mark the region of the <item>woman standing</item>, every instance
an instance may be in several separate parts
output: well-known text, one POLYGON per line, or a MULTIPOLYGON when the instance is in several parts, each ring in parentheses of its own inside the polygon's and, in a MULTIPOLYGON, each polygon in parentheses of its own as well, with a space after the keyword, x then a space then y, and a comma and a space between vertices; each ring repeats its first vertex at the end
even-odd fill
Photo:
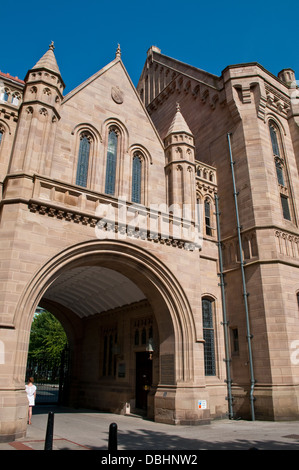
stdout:
POLYGON ((26 386, 25 386, 28 399, 29 403, 28 422, 28 424, 31 424, 32 411, 32 407, 35 405, 36 391, 36 386, 34 385, 34 381, 33 377, 30 377, 26 386))

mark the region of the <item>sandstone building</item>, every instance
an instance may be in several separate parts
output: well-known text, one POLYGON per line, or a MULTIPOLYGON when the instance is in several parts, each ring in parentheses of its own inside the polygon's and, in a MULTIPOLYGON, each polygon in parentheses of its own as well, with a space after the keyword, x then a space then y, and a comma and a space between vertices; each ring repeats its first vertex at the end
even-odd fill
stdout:
POLYGON ((287 68, 276 77, 256 63, 228 66, 219 77, 165 56, 156 46, 150 49, 136 90, 122 62, 119 47, 114 60, 65 96, 64 84, 51 43, 47 52, 28 72, 24 80, 0 73, 1 289, 0 331, 0 439, 11 439, 25 435, 27 419, 27 398, 24 390, 26 365, 31 323, 37 306, 46 308, 60 320, 67 334, 71 352, 68 404, 124 413, 144 411, 155 421, 176 424, 196 424, 227 416, 254 419, 299 419, 299 362, 297 353, 299 340, 299 237, 298 224, 299 184, 299 103, 294 72, 287 68))

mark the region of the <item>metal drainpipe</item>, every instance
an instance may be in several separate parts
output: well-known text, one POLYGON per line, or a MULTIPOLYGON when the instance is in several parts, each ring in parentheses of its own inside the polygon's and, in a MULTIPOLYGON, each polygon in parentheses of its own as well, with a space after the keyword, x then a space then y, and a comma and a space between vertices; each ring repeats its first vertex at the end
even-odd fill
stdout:
POLYGON ((252 421, 255 420, 254 399, 253 395, 254 391, 255 380, 254 376, 252 355, 251 342, 252 336, 250 332, 249 316, 248 305, 248 294, 246 288, 245 272, 244 267, 245 262, 244 262, 242 246, 241 233, 241 228, 239 220, 238 204, 237 199, 238 194, 236 190, 235 176, 234 171, 234 164, 232 156, 230 133, 227 134, 229 148, 230 160, 232 175, 234 194, 235 207, 237 220, 237 226, 239 246, 241 271, 242 276, 243 292, 244 302, 245 306, 246 322, 247 334, 248 348, 250 371, 250 381, 251 385, 250 390, 250 397, 251 413, 252 421))
POLYGON ((215 198, 216 217, 217 225, 218 248, 219 254, 219 271, 221 291, 222 301, 223 322, 225 347, 226 378, 228 395, 228 406, 229 414, 228 412, 229 419, 233 419, 233 409, 232 405, 233 401, 231 386, 232 384, 230 366, 229 347, 228 328, 228 324, 226 310, 225 287, 224 281, 223 266, 222 251, 221 247, 220 222, 220 215, 218 201, 218 196, 216 193, 215 198))

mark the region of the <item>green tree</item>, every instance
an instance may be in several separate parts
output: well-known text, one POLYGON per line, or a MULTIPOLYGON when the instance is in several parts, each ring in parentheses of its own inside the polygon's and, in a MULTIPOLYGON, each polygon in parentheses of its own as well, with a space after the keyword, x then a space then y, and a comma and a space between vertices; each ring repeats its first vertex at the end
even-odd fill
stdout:
POLYGON ((51 375, 50 379, 54 380, 58 375, 62 353, 67 344, 67 336, 59 321, 48 311, 42 311, 36 314, 32 322, 29 347, 28 356, 28 367, 35 370, 37 375, 43 375, 44 371, 50 371, 51 375))

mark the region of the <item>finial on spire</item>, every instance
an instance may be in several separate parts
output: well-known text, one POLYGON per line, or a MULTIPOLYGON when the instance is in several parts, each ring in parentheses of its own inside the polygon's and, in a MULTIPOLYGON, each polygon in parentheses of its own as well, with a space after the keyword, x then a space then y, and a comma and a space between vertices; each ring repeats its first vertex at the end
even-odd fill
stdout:
POLYGON ((177 101, 176 106, 177 113, 178 112, 180 112, 180 105, 177 101))
POLYGON ((50 50, 54 50, 55 49, 54 45, 54 41, 51 41, 51 45, 50 43, 49 48, 50 50))
POLYGON ((119 43, 117 49, 116 54, 116 58, 120 58, 121 56, 121 52, 120 45, 119 43))

